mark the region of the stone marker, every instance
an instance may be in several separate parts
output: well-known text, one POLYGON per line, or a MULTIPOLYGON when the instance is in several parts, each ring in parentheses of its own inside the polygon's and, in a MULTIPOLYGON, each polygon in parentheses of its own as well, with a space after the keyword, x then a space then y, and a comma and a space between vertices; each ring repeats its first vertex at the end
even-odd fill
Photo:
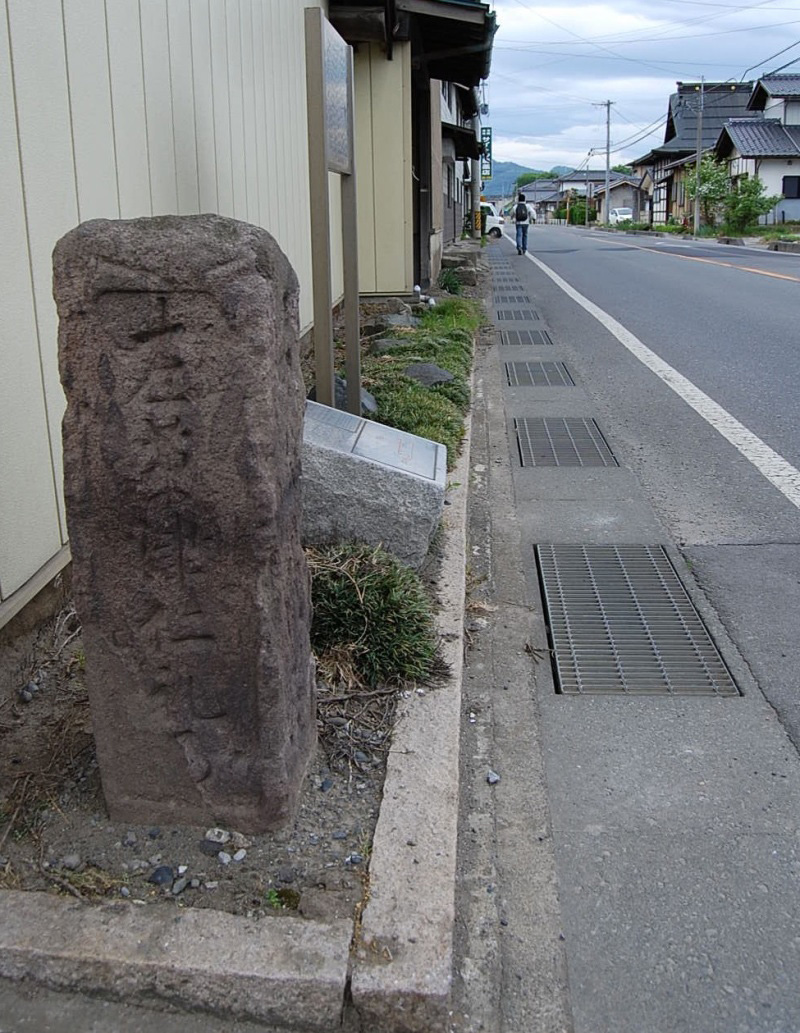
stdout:
POLYGON ((441 444, 313 402, 306 403, 303 449, 303 540, 308 544, 351 541, 380 545, 411 567, 421 566, 442 515, 446 482, 446 448, 441 444))
POLYGON ((104 792, 112 819, 140 823, 222 824, 249 832, 264 831, 290 818, 315 739, 314 675, 309 643, 310 585, 300 539, 300 456, 304 402, 297 347, 297 281, 287 260, 267 231, 217 216, 86 222, 62 238, 54 252, 54 289, 59 315, 59 361, 68 404, 63 426, 66 505, 73 559, 75 602, 83 626, 88 692, 104 792))

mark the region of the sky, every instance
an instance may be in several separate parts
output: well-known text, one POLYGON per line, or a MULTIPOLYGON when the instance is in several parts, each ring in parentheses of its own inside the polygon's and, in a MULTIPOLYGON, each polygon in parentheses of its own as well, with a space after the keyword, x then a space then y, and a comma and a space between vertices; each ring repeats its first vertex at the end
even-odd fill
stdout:
POLYGON ((499 27, 494 39, 490 76, 482 86, 489 109, 481 121, 492 128, 494 161, 513 161, 527 167, 548 170, 557 164, 583 168, 592 149, 591 168, 605 168, 607 100, 611 100, 611 165, 632 161, 663 141, 668 99, 678 81, 737 81, 754 78, 792 62, 783 70, 800 74, 800 0, 716 0, 618 0, 608 3, 579 0, 539 3, 534 0, 495 0, 489 5, 496 13, 499 27))

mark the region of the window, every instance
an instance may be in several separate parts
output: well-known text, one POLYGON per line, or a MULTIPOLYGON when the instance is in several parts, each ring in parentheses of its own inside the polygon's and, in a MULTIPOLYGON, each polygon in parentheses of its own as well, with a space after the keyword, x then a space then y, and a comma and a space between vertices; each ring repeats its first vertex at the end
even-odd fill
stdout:
POLYGON ((446 168, 447 176, 447 206, 448 208, 452 207, 453 197, 453 169, 449 164, 446 168))
POLYGON ((790 199, 795 199, 800 198, 800 176, 783 176, 782 192, 785 198, 790 199))

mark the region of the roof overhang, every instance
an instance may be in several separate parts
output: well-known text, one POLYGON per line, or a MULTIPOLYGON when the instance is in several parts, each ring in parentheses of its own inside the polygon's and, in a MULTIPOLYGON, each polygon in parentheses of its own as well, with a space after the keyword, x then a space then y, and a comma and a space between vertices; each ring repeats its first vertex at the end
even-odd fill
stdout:
POLYGON ((414 47, 412 59, 416 68, 424 68, 430 77, 471 87, 489 76, 493 38, 497 27, 496 17, 487 4, 474 0, 386 0, 382 3, 366 0, 330 1, 330 19, 337 30, 349 43, 378 42, 386 44, 389 59, 393 42, 411 40, 414 47))
POLYGON ((442 121, 442 135, 453 141, 455 148, 455 158, 460 159, 478 159, 483 151, 482 145, 477 139, 472 129, 442 121))

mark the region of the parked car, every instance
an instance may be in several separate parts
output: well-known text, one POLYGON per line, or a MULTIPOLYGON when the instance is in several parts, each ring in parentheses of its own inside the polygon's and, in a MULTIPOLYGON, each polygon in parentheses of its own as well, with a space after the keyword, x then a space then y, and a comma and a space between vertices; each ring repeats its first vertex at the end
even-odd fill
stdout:
POLYGON ((490 202, 481 202, 481 214, 485 216, 485 231, 488 236, 497 238, 501 237, 504 220, 503 216, 498 213, 494 205, 490 202))
POLYGON ((609 225, 617 225, 622 222, 631 221, 633 216, 633 210, 629 207, 618 207, 610 210, 609 217, 609 225))

